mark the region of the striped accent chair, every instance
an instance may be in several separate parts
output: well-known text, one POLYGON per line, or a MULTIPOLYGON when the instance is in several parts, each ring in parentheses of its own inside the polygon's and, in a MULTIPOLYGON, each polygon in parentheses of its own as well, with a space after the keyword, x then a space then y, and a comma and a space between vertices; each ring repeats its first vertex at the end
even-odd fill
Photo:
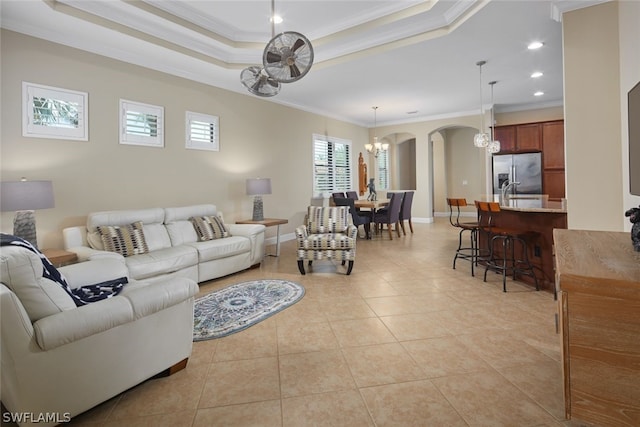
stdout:
POLYGON ((352 271, 356 251, 357 227, 353 225, 352 218, 348 207, 344 206, 327 207, 309 206, 304 225, 300 226, 296 229, 296 235, 298 247, 297 253, 298 267, 302 275, 305 275, 304 261, 307 260, 310 268, 313 260, 330 259, 341 260, 343 266, 348 260, 347 275, 352 271))

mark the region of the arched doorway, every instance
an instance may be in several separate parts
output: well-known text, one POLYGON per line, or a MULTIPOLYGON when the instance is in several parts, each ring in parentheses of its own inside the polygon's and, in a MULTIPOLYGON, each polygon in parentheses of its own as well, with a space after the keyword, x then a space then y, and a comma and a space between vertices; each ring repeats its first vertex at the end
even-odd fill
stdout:
POLYGON ((471 127, 454 125, 438 128, 429 134, 429 140, 431 180, 431 198, 434 216, 441 216, 448 215, 448 208, 446 202, 446 197, 466 198, 469 203, 486 193, 486 155, 485 150, 480 150, 473 145, 473 137, 478 129, 471 127))

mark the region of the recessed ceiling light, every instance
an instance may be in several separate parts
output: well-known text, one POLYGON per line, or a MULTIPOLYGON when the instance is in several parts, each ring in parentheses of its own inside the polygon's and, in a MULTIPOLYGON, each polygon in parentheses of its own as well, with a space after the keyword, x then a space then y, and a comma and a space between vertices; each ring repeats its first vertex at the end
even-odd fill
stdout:
POLYGON ((528 49, 533 50, 541 48, 544 44, 544 43, 538 41, 534 41, 536 42, 533 42, 528 45, 528 49))
POLYGON ((282 17, 278 15, 274 15, 272 19, 275 24, 279 24, 283 22, 283 18, 282 17))
POLYGON ((534 96, 538 97, 544 95, 544 92, 542 91, 538 91, 534 93, 534 96))
POLYGON ((544 75, 542 74, 544 73, 537 71, 531 74, 531 78, 538 78, 544 75))

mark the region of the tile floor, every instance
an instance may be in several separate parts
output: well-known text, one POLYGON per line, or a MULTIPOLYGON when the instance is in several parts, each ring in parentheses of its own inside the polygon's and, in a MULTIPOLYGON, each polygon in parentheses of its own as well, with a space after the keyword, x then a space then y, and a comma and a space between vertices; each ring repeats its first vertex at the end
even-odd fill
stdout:
POLYGON ((552 294, 509 281, 507 294, 502 292, 500 277, 491 273, 486 284, 479 277, 471 278, 469 262, 459 261, 457 270, 450 268, 458 234, 445 218, 437 218, 434 224, 414 224, 415 234, 389 240, 387 233, 370 240, 359 240, 353 275, 345 276, 343 267, 326 261, 315 261, 315 271, 302 277, 297 270, 294 240, 282 243, 280 258, 267 257, 262 267, 201 285, 201 295, 236 282, 265 277, 293 280, 303 284, 307 293, 300 302, 251 328, 225 338, 195 343, 187 368, 169 377, 150 380, 75 418, 70 425, 105 426, 352 426, 546 426, 573 425, 563 420, 563 410, 560 339, 555 330, 556 305, 552 294))

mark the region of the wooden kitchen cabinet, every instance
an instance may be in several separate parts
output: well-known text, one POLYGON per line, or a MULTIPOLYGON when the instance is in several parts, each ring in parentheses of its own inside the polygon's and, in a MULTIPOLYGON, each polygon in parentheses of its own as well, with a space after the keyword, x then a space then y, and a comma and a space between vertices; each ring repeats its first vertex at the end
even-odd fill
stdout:
POLYGON ((543 172, 543 194, 549 195, 549 200, 559 200, 565 197, 565 174, 564 170, 549 170, 545 169, 543 172))
POLYGON ((527 152, 535 152, 541 150, 541 138, 540 123, 533 123, 531 124, 525 124, 516 126, 516 147, 518 151, 527 152))
POLYGON ((640 253, 633 250, 630 233, 619 232, 554 229, 554 239, 556 272, 562 345, 562 364, 564 388, 565 414, 567 418, 602 426, 640 426, 640 315, 640 253))
POLYGON ((543 165, 544 169, 560 169, 564 170, 565 166, 564 151, 564 121, 543 122, 542 125, 543 165))
POLYGON ((525 124, 501 126, 496 126, 494 130, 494 137, 500 142, 501 146, 500 153, 541 152, 541 138, 540 123, 525 124))
POLYGON ((516 128, 513 124, 509 126, 498 126, 494 128, 494 138, 499 141, 501 147, 500 152, 503 153, 514 152, 516 149, 516 128))

